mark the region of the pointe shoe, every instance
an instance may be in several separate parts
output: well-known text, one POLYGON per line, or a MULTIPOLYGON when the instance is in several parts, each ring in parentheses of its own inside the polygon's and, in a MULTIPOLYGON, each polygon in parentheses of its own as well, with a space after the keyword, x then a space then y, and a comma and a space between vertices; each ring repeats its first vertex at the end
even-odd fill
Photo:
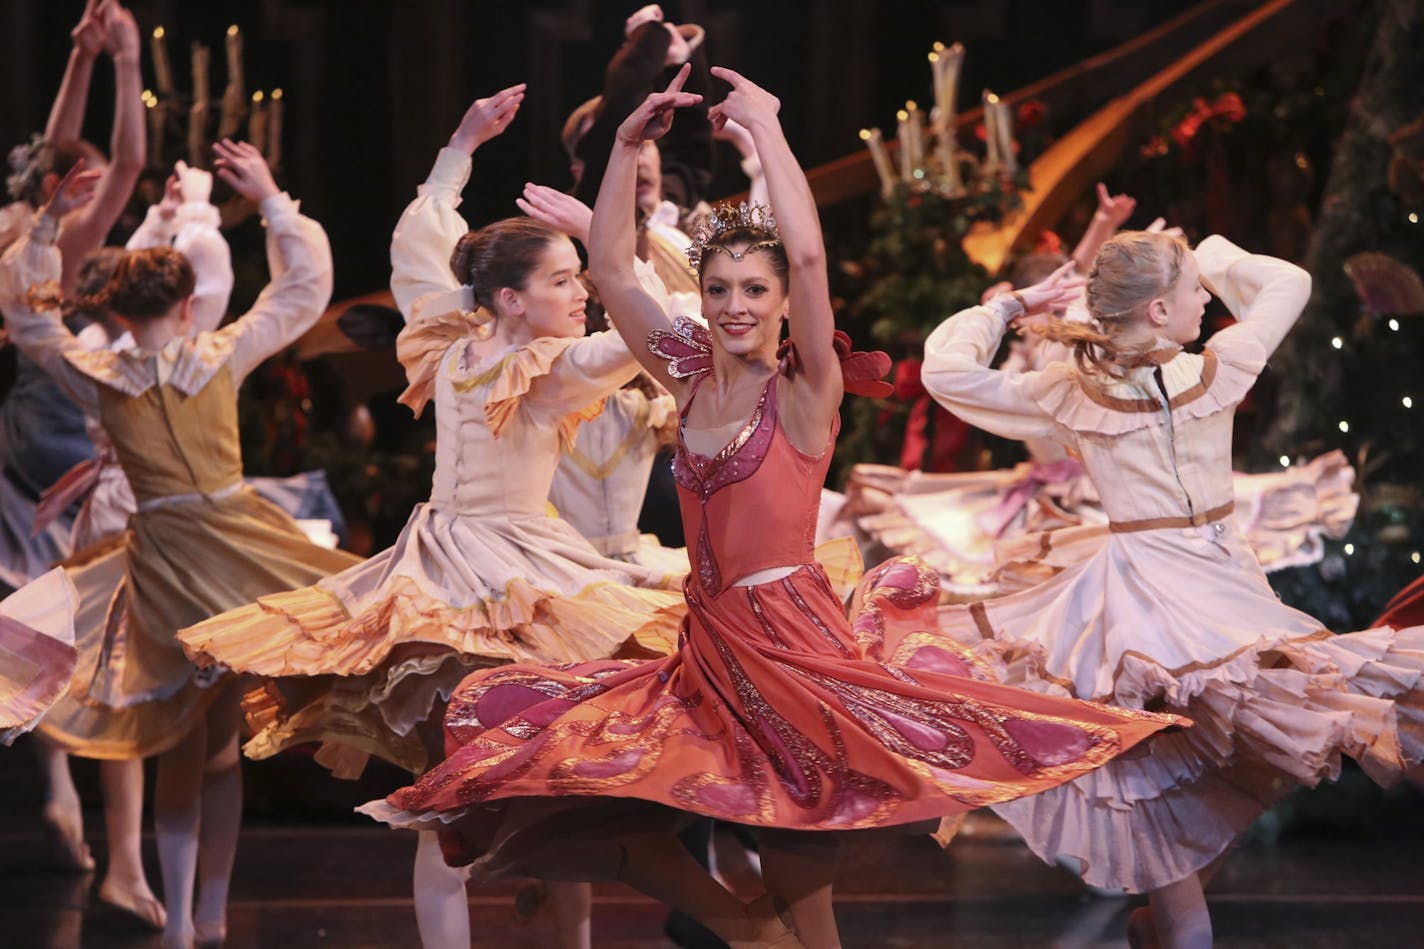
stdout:
POLYGON ((1129 915, 1126 935, 1130 949, 1160 949, 1160 942, 1150 907, 1144 906, 1136 909, 1129 915))
POLYGON ((68 807, 55 802, 48 802, 43 808, 42 819, 46 834, 48 849, 53 866, 59 869, 76 872, 89 872, 95 869, 96 864, 82 833, 82 819, 77 807, 68 807))
POLYGON ((146 926, 156 931, 162 931, 166 926, 166 911, 163 905, 153 894, 146 884, 140 889, 106 878, 99 888, 97 896, 100 901, 135 917, 146 926))

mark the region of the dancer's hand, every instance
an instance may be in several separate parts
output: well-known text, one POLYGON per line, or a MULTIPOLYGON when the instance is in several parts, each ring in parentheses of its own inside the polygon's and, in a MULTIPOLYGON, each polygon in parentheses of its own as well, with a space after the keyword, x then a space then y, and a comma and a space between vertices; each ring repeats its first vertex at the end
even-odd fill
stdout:
POLYGON ((625 37, 630 36, 638 27, 647 22, 664 22, 664 14, 660 5, 654 3, 643 6, 628 17, 625 22, 625 37))
POLYGON ((170 175, 165 184, 164 194, 157 206, 159 215, 165 220, 172 220, 176 215, 178 208, 183 201, 182 185, 176 173, 170 175))
POLYGON ((637 146, 644 141, 653 141, 665 134, 671 127, 676 109, 694 105, 702 101, 702 97, 697 94, 683 92, 682 88, 690 73, 691 67, 685 63, 664 91, 652 93, 626 118, 617 131, 617 137, 620 142, 637 146))
POLYGON ((235 143, 229 139, 224 139, 213 146, 216 159, 214 166, 219 177, 226 182, 240 195, 258 203, 280 192, 269 168, 260 151, 248 142, 235 143))
POLYGON ((88 204, 94 197, 97 184, 102 176, 102 171, 85 169, 85 161, 81 157, 60 181, 51 197, 42 208, 42 213, 58 221, 71 212, 88 204))
POLYGON ((1179 240, 1185 239, 1184 231, 1179 226, 1167 227, 1165 219, 1161 217, 1157 217, 1144 229, 1148 232, 1155 233, 1161 233, 1179 240))
POLYGON ((132 13, 126 8, 115 2, 101 3, 96 13, 105 27, 105 36, 104 47, 115 61, 138 62, 141 44, 139 31, 132 13))
POLYGON ((1075 274, 1073 261, 1069 261, 1040 282, 1016 292, 1016 296, 1024 307, 1023 316, 1029 316, 1066 307, 1076 299, 1085 283, 1085 279, 1075 274))
POLYGON ((181 200, 185 202, 194 202, 207 203, 211 200, 212 184, 212 175, 205 170, 189 166, 185 161, 180 160, 175 163, 175 175, 180 184, 181 200))
POLYGON ((583 243, 588 244, 588 233, 592 218, 592 209, 571 195, 546 186, 533 183, 526 183, 522 197, 516 199, 516 205, 529 217, 583 243))
POLYGON ((709 108, 709 116, 714 132, 719 130, 730 120, 750 129, 759 122, 775 122, 781 104, 778 98, 733 70, 715 65, 710 71, 713 76, 729 83, 732 87, 723 101, 709 108))
POLYGON ((1098 201, 1097 214, 1102 216, 1114 229, 1120 228, 1132 214, 1136 205, 1136 199, 1127 194, 1111 195, 1103 182, 1099 182, 1096 189, 1098 201))
POLYGON ((519 83, 485 98, 475 100, 466 111, 457 129, 449 141, 449 146, 472 154, 480 146, 503 132, 514 118, 525 96, 526 83, 519 83))
POLYGON ((991 285, 982 292, 980 300, 981 304, 987 304, 990 300, 999 295, 1011 293, 1014 289, 1012 282, 1005 280, 991 285))
POLYGON ((96 5, 95 0, 89 0, 80 21, 71 31, 71 36, 74 47, 82 55, 89 58, 95 58, 105 49, 105 25, 98 14, 100 8, 107 5, 110 0, 96 5))

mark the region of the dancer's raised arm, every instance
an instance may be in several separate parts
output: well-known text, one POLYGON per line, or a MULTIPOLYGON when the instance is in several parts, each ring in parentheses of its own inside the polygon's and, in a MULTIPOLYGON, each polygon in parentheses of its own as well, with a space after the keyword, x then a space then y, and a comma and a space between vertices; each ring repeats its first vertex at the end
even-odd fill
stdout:
POLYGON ((146 150, 143 107, 141 99, 140 46, 138 29, 132 13, 115 2, 101 2, 95 13, 104 27, 103 46, 113 60, 115 72, 114 126, 111 138, 109 162, 98 184, 92 201, 65 221, 57 242, 63 259, 62 286, 71 288, 80 265, 87 254, 103 245, 130 198, 146 160, 146 150))
POLYGON ((215 335, 232 345, 230 370, 239 382, 262 361, 291 343, 314 324, 330 301, 333 284, 333 269, 328 236, 317 222, 301 214, 298 203, 278 188, 261 153, 251 144, 226 141, 215 144, 217 174, 241 195, 257 203, 267 227, 267 248, 271 280, 258 297, 251 310, 215 335))
POLYGON ((839 401, 841 390, 841 368, 833 346, 834 316, 830 303, 824 244, 814 198, 805 176, 786 139, 778 119, 779 99, 731 69, 712 67, 712 74, 733 86, 725 99, 709 110, 714 128, 720 128, 728 119, 739 123, 750 132, 765 175, 767 192, 789 263, 789 323, 798 353, 800 370, 813 387, 839 401))
POLYGON ((73 45, 60 88, 53 104, 44 133, 45 140, 51 142, 80 138, 91 83, 94 63, 104 48, 104 27, 98 14, 99 8, 106 5, 94 0, 88 0, 83 14, 78 24, 71 32, 73 45))
MULTIPOLYGON (((442 297, 461 288, 449 265, 451 254, 460 238, 471 229, 458 211, 463 190, 469 178, 473 153, 479 146, 502 133, 516 115, 526 92, 523 82, 471 103, 446 147, 442 148, 425 183, 419 186, 417 198, 405 209, 393 233, 390 252, 392 265, 391 289, 400 312, 407 322, 414 322, 427 307, 417 305, 422 299, 442 297)), ((432 313, 449 309, 437 307, 432 313)), ((465 309, 474 309, 472 301, 465 309)))
POLYGON ((126 244, 126 249, 135 250, 158 246, 171 246, 185 255, 192 265, 196 280, 193 296, 193 329, 200 332, 217 330, 226 313, 234 283, 230 248, 220 229, 220 213, 210 202, 212 175, 204 170, 190 167, 180 159, 166 185, 163 200, 149 208, 144 221, 126 244))
POLYGON ((651 95, 620 125, 595 205, 588 238, 589 270, 612 322, 642 366, 674 394, 682 393, 686 383, 669 375, 667 361, 648 352, 647 337, 653 330, 669 328, 666 312, 644 289, 634 268, 636 249, 636 173, 638 150, 668 132, 676 109, 701 102, 700 96, 680 91, 690 69, 685 65, 665 91, 651 95))
POLYGON ((1200 267, 1202 283, 1225 304, 1239 322, 1213 335, 1206 345, 1215 351, 1235 337, 1249 337, 1263 348, 1262 358, 1268 357, 1280 344, 1298 319, 1310 297, 1312 284, 1310 274, 1294 264, 1270 256, 1250 253, 1215 234, 1203 240, 1193 253, 1200 267))

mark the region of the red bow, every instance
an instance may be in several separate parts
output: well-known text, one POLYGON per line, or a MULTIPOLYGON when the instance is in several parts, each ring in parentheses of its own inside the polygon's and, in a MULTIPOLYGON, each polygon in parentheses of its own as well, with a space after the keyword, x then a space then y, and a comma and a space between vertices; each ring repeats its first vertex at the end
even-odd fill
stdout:
POLYGON ((1246 115, 1244 104, 1237 93, 1227 92, 1219 96, 1213 103, 1209 103, 1203 98, 1194 98, 1192 111, 1172 130, 1171 136, 1178 146, 1184 149, 1189 149, 1203 125, 1212 120, 1219 118, 1228 123, 1239 123, 1246 115))

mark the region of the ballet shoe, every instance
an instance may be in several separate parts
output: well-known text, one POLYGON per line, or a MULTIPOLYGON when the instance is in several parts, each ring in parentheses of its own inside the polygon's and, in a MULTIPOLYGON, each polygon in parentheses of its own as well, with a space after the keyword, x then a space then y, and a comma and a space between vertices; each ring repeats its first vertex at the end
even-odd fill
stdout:
POLYGON ((42 818, 49 855, 53 866, 58 869, 75 872, 89 872, 95 869, 96 863, 83 836, 81 815, 77 807, 71 808, 55 802, 49 802, 43 807, 42 818))
POLYGON ((225 944, 227 935, 226 918, 215 923, 207 924, 196 921, 194 933, 194 941, 197 949, 218 949, 225 944))
POLYGON ((1127 941, 1130 949, 1160 949, 1160 942, 1150 907, 1142 906, 1132 911, 1128 918, 1127 933, 1127 941))
POLYGON ((106 878, 98 889, 97 898, 104 903, 134 917, 146 926, 156 931, 162 931, 166 926, 166 911, 163 905, 153 894, 145 884, 141 889, 130 888, 111 879, 106 878))

